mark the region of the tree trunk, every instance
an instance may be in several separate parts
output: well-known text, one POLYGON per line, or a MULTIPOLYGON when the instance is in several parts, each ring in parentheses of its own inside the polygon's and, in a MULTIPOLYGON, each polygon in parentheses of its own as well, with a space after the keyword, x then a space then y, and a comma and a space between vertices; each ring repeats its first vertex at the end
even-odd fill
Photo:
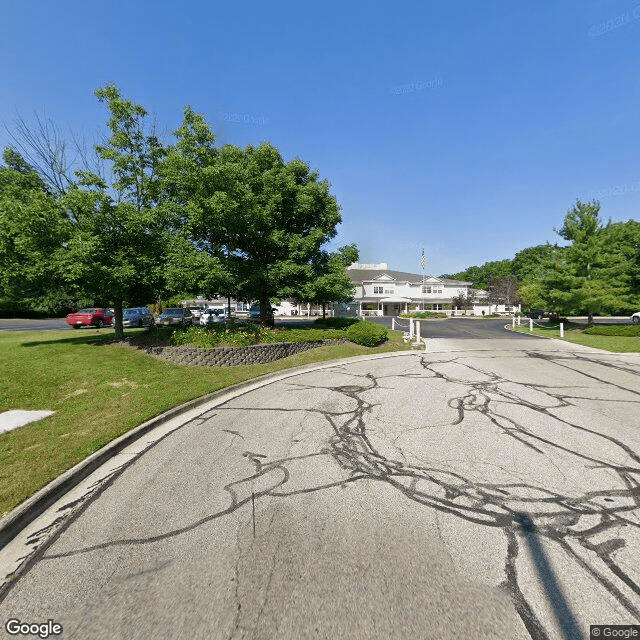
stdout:
POLYGON ((115 335, 115 339, 124 339, 123 322, 123 301, 119 299, 115 301, 114 308, 115 335))
POLYGON ((587 327, 591 327, 593 324, 593 313, 590 311, 588 311, 587 323, 587 327))
POLYGON ((270 301, 267 297, 267 299, 260 299, 260 323, 264 326, 274 326, 274 321, 273 316, 270 312, 270 301))

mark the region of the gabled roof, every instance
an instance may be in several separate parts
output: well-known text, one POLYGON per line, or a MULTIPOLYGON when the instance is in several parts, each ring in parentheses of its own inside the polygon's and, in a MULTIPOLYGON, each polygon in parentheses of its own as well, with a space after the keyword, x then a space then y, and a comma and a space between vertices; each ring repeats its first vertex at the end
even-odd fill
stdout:
POLYGON ((386 273, 380 273, 382 274, 376 276, 371 280, 378 281, 394 281, 394 280, 391 276, 386 273))
POLYGON ((348 269, 347 272, 351 279, 356 284, 360 284, 364 282, 370 282, 382 280, 386 282, 394 281, 399 282, 407 282, 416 284, 424 282, 426 284, 439 283, 456 286, 472 285, 472 282, 453 280, 445 278, 437 278, 433 276, 424 276, 421 274, 414 274, 403 272, 388 270, 378 270, 366 269, 362 270, 356 269, 348 269))

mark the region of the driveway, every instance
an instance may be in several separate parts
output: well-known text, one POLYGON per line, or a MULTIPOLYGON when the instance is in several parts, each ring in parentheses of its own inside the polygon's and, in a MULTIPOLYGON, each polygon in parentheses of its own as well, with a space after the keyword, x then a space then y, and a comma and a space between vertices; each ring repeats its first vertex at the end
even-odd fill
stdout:
POLYGON ((279 638, 504 639, 588 638, 590 624, 640 624, 640 359, 637 354, 610 354, 555 341, 527 337, 515 339, 430 339, 426 353, 406 352, 328 365, 224 396, 157 439, 148 436, 95 484, 86 498, 53 515, 67 519, 30 536, 36 552, 23 574, 7 583, 0 593, 0 622, 12 617, 29 622, 52 620, 64 626, 63 638, 279 638))

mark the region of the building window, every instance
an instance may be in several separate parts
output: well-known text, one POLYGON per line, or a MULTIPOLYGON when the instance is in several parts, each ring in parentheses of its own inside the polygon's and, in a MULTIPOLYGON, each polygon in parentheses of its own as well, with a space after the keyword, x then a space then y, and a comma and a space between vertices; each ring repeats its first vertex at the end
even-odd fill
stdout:
POLYGON ((373 289, 373 293, 376 294, 383 294, 384 290, 383 286, 374 286, 373 289))
POLYGON ((439 303, 434 303, 430 305, 432 311, 440 311, 443 309, 443 305, 439 303))
POLYGON ((429 286, 422 286, 422 293, 424 294, 429 293, 430 295, 431 291, 431 287, 429 286))
POLYGON ((384 294, 391 295, 395 294, 395 290, 393 288, 389 288, 384 290, 384 294))

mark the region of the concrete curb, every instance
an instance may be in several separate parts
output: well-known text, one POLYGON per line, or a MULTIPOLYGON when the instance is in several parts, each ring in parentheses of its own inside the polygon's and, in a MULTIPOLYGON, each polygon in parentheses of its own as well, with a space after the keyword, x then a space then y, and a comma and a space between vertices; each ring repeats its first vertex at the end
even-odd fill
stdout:
POLYGON ((355 362, 410 355, 416 355, 410 350, 391 352, 345 358, 295 367, 253 378, 190 401, 174 408, 139 425, 106 445, 55 479, 0 519, 0 551, 26 527, 58 500, 109 460, 141 437, 183 413, 207 404, 223 396, 236 393, 239 395, 243 392, 257 388, 300 374, 355 362))

